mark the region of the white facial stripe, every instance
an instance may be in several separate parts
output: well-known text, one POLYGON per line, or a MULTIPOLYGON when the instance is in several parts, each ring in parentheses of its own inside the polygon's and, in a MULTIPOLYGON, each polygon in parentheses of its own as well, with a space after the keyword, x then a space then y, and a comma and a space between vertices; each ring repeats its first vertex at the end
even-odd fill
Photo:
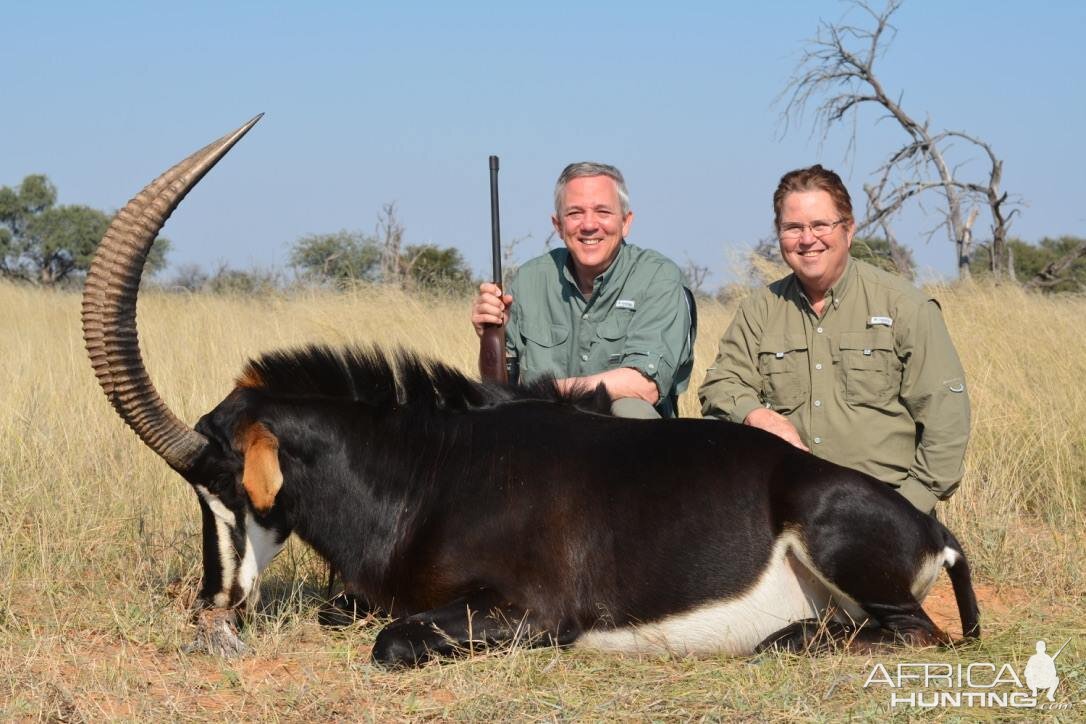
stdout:
POLYGON ((222 569, 221 576, 221 591, 214 596, 214 604, 218 607, 225 607, 230 604, 229 595, 232 588, 236 573, 236 562, 237 554, 231 542, 231 536, 232 526, 228 525, 223 519, 216 517, 215 521, 220 564, 222 569))
POLYGON ((277 542, 278 534, 275 530, 262 527, 248 511, 245 518, 246 543, 245 552, 238 576, 238 583, 248 598, 255 589, 255 584, 259 575, 270 563, 283 547, 285 543, 285 539, 281 542, 277 542))
POLYGON ((221 569, 221 587, 219 592, 214 595, 212 602, 216 607, 224 608, 230 605, 230 592, 233 586, 237 572, 237 560, 238 556, 231 542, 232 532, 236 524, 236 515, 205 487, 200 485, 195 485, 196 490, 212 512, 215 518, 217 544, 221 569))
POLYGON ((246 532, 251 545, 255 548, 255 557, 258 568, 261 572, 266 568, 285 545, 286 538, 277 543, 280 533, 274 529, 262 527, 250 514, 246 513, 246 532))
MULTIPOLYGON (((763 573, 749 589, 737 597, 704 605, 692 611, 668 617, 658 622, 619 629, 590 631, 577 640, 577 646, 604 651, 631 653, 715 654, 748 655, 765 638, 795 621, 822 616, 831 601, 831 591, 800 560, 796 553, 802 546, 794 533, 786 533, 776 543, 763 573)), ((838 615, 844 622, 849 618, 838 615)), ((850 608, 858 609, 852 601, 850 608)))
POLYGON ((242 590, 244 598, 248 598, 253 590, 254 584, 260 571, 257 564, 254 552, 254 547, 248 537, 246 541, 245 554, 241 561, 238 577, 238 583, 242 590))
POLYGON ((233 512, 228 508, 215 496, 205 487, 200 485, 195 485, 198 494, 202 497, 216 517, 225 522, 232 528, 236 526, 236 518, 233 512))

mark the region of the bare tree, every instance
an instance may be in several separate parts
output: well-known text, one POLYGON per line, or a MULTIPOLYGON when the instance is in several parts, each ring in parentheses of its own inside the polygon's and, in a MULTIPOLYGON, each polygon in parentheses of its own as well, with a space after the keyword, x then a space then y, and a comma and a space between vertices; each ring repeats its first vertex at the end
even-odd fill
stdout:
POLYGON ((690 291, 696 295, 702 295, 707 293, 703 287, 707 279, 711 274, 709 267, 697 264, 689 256, 684 254, 686 260, 681 270, 684 285, 690 289, 690 291))
POLYGON ((993 270, 998 276, 1008 269, 1007 234, 1009 223, 1017 209, 1008 209, 1008 194, 1001 190, 1002 163, 988 143, 961 131, 931 129, 930 118, 920 122, 904 110, 900 91, 893 97, 876 75, 875 64, 886 52, 897 31, 889 22, 903 0, 889 0, 880 12, 859 0, 851 3, 869 17, 871 27, 821 22, 817 35, 807 46, 792 78, 783 92, 785 128, 791 120, 801 121, 805 111, 813 107, 816 125, 822 128, 824 137, 834 125, 851 121, 853 131, 849 146, 851 151, 856 141, 857 118, 860 108, 873 104, 906 133, 907 141, 890 154, 874 174, 876 181, 864 186, 868 201, 866 216, 858 222, 858 234, 869 234, 878 229, 890 242, 896 241, 890 225, 893 216, 908 202, 934 192, 940 195, 945 205, 941 212, 944 219, 929 232, 929 236, 944 226, 956 248, 959 278, 969 277, 969 261, 974 241, 973 227, 981 206, 986 206, 992 219, 991 253, 993 270), (967 178, 961 170, 965 161, 972 160, 968 150, 983 151, 991 167, 986 179, 967 178))
POLYGON ((385 283, 397 283, 401 284, 406 277, 410 266, 415 260, 410 261, 406 269, 401 249, 404 232, 404 227, 397 218, 395 201, 383 204, 378 216, 376 236, 381 253, 380 270, 380 278, 385 283))
POLYGON ((516 274, 519 268, 517 260, 517 248, 520 244, 534 237, 529 233, 525 235, 517 237, 513 237, 502 244, 501 255, 502 274, 501 289, 506 290, 512 279, 516 274))

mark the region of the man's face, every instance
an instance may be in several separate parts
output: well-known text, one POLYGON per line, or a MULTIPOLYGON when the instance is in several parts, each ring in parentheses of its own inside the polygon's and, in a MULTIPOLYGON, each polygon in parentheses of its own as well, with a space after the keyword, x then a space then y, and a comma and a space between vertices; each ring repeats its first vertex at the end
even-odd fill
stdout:
POLYGON ((788 193, 783 200, 779 232, 780 248, 784 260, 793 271, 810 297, 819 298, 840 279, 845 269, 856 224, 851 220, 837 225, 828 233, 820 237, 815 236, 809 227, 819 223, 830 224, 839 220, 841 215, 829 193, 819 190, 788 193), (783 232, 790 228, 795 229, 804 224, 801 234, 794 238, 783 232))
POLYGON ((564 189, 560 212, 552 218, 555 230, 563 240, 571 255, 578 280, 582 285, 589 284, 593 278, 607 270, 617 255, 622 240, 628 232, 633 218, 632 212, 622 213, 621 204, 615 182, 607 176, 577 177, 568 182, 564 189))

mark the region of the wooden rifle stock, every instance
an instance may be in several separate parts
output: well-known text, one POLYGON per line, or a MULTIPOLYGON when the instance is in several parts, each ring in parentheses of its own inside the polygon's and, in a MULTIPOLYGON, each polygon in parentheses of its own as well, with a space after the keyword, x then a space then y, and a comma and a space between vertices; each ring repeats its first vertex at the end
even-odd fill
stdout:
POLYGON ((480 343, 479 364, 480 375, 483 380, 503 383, 508 381, 505 356, 505 330, 504 325, 485 325, 480 343))
MULTIPOLYGON (((483 380, 505 383, 508 379, 505 355, 505 325, 488 324, 484 326, 483 334, 480 341, 479 364, 480 375, 483 380)), ((497 177, 499 168, 498 156, 490 155, 489 160, 491 209, 493 282, 501 289, 503 285, 501 266, 501 251, 497 177)))

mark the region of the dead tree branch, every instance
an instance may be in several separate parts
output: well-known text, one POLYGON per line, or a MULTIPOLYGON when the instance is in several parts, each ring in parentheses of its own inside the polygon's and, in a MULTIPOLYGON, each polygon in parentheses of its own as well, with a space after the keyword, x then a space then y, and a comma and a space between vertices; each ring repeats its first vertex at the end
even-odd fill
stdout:
POLYGON ((402 284, 416 260, 414 259, 408 264, 404 264, 401 248, 404 232, 404 228, 398 219, 395 202, 382 204, 382 209, 379 213, 376 234, 381 253, 380 275, 383 282, 388 283, 402 284))
POLYGON ((786 130, 791 122, 801 122, 806 112, 813 109, 815 127, 821 127, 824 139, 832 128, 852 117, 853 129, 848 143, 849 155, 855 147, 859 109, 873 105, 883 112, 880 119, 891 118, 908 137, 906 143, 891 153, 874 174, 876 182, 863 185, 869 203, 865 216, 858 221, 858 233, 878 229, 892 240, 891 219, 910 201, 933 192, 941 198, 943 221, 935 228, 945 227, 956 250, 959 277, 968 278, 975 214, 966 214, 966 208, 980 202, 988 207, 992 220, 994 263, 1005 270, 1007 229, 1015 210, 1007 211, 1009 195, 1001 190, 1002 163, 988 143, 961 131, 932 131, 929 121, 919 122, 902 106, 903 92, 893 97, 880 80, 875 69, 876 62, 886 53, 897 31, 890 22, 903 0, 889 0, 881 11, 860 0, 852 4, 865 15, 866 26, 823 22, 802 55, 796 71, 777 101, 784 101, 782 117, 786 130), (962 178, 961 163, 952 165, 950 155, 955 140, 965 141, 986 153, 990 164, 988 178, 982 182, 962 178))
POLYGON ((707 266, 696 264, 687 254, 685 262, 682 268, 682 273, 687 286, 693 293, 697 295, 706 293, 703 288, 704 284, 711 272, 707 266))
POLYGON ((1037 273, 1035 277, 1027 282, 1026 286, 1031 288, 1042 289, 1053 287, 1063 281, 1071 267, 1081 258, 1086 258, 1086 241, 1082 241, 1079 245, 1066 255, 1048 264, 1037 273))

